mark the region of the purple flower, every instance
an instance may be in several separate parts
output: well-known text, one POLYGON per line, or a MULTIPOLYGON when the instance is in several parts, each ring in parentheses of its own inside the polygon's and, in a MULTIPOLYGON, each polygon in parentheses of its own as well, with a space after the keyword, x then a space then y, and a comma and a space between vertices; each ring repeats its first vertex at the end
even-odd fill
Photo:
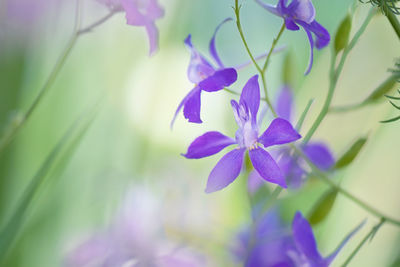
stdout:
POLYGON ((164 16, 164 11, 162 7, 158 4, 157 0, 99 0, 97 1, 105 5, 110 9, 116 12, 121 11, 125 11, 126 15, 127 24, 135 26, 141 26, 145 27, 149 39, 150 47, 150 55, 154 54, 154 53, 158 48, 158 31, 155 24, 156 20, 164 16))
POLYGON ((69 267, 96 266, 108 267, 123 266, 133 266, 188 267, 199 267, 205 265, 205 259, 189 247, 183 245, 179 242, 172 240, 166 236, 162 225, 165 218, 161 216, 162 212, 161 203, 158 203, 156 197, 148 192, 140 188, 131 193, 128 197, 121 210, 108 227, 89 238, 69 253, 66 257, 64 266, 69 267))
POLYGON ((184 156, 190 159, 196 159, 210 156, 217 153, 226 147, 234 144, 238 145, 238 147, 224 155, 211 172, 208 178, 206 192, 209 193, 220 190, 224 188, 235 180, 240 173, 242 166, 245 152, 249 150, 249 155, 252 163, 255 169, 261 177, 267 181, 286 187, 284 176, 279 167, 271 155, 260 146, 260 143, 265 147, 289 143, 297 140, 301 137, 288 121, 281 118, 275 118, 263 134, 259 135, 257 122, 257 115, 260 103, 260 90, 258 82, 258 76, 254 75, 245 85, 241 94, 239 103, 234 100, 231 101, 235 118, 239 128, 236 133, 236 138, 233 139, 218 132, 208 132, 194 140, 189 147, 187 152, 184 156))
MULTIPOLYGON (((302 186, 307 176, 307 171, 302 167, 307 164, 301 158, 296 155, 291 155, 291 150, 287 148, 277 150, 275 154, 279 159, 278 164, 285 177, 285 180, 289 187, 294 188, 298 188, 302 186)), ((312 163, 322 170, 327 171, 331 169, 335 163, 335 160, 328 146, 322 142, 311 142, 299 147, 312 163)), ((290 122, 293 122, 293 116, 294 104, 292 91, 288 86, 284 86, 281 91, 277 99, 276 110, 278 116, 290 122)), ((256 172, 252 172, 249 177, 249 191, 253 193, 265 182, 256 172)))
POLYGON ((296 213, 293 220, 291 231, 282 222, 276 209, 271 209, 255 226, 250 227, 239 233, 237 240, 231 250, 237 260, 245 261, 244 267, 256 267, 261 266, 266 267, 279 266, 286 267, 295 266, 328 267, 343 247, 350 239, 361 227, 363 223, 358 226, 346 237, 335 251, 327 257, 323 257, 318 250, 315 238, 312 229, 310 225, 300 212, 296 213))
POLYGON ((272 13, 283 18, 287 29, 293 31, 299 30, 300 25, 305 31, 309 40, 311 50, 309 64, 305 74, 306 76, 311 70, 313 59, 313 50, 315 45, 317 49, 321 49, 328 45, 330 41, 330 36, 328 31, 321 25, 315 20, 315 9, 313 5, 311 0, 292 0, 289 5, 287 0, 279 0, 277 6, 273 6, 265 3, 261 0, 256 0, 259 4, 272 13), (312 33, 316 38, 314 41, 312 33))
POLYGON ((219 91, 232 84, 237 80, 237 71, 233 68, 226 68, 220 59, 216 49, 215 42, 216 35, 221 26, 226 22, 232 20, 228 18, 218 25, 214 33, 209 45, 210 54, 217 66, 214 66, 200 53, 197 50, 192 44, 190 34, 184 41, 185 44, 191 52, 191 57, 187 72, 188 77, 191 82, 195 84, 194 88, 189 92, 181 102, 178 107, 171 123, 171 128, 182 107, 183 109, 184 116, 189 122, 196 123, 203 123, 200 117, 201 97, 201 91, 212 92, 219 91))

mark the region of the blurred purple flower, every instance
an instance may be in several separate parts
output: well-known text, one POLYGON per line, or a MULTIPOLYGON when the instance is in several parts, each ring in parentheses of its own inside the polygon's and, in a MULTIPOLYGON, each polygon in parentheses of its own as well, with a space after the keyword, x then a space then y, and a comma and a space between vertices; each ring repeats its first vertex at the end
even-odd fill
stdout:
POLYGON ((236 259, 244 262, 244 267, 256 267, 260 266, 267 267, 273 267, 280 266, 284 267, 297 266, 324 267, 328 267, 343 247, 360 228, 362 227, 363 223, 358 226, 349 234, 345 238, 334 252, 326 258, 322 256, 318 250, 315 238, 311 227, 308 221, 304 218, 300 212, 297 212, 294 217, 291 232, 282 222, 276 209, 271 209, 255 226, 250 227, 239 233, 237 240, 230 249, 236 259))
POLYGON ((237 71, 233 68, 226 68, 221 61, 216 49, 215 42, 216 35, 222 25, 226 22, 232 20, 228 18, 218 25, 213 35, 209 45, 210 54, 217 66, 213 66, 210 62, 206 60, 204 56, 200 53, 197 50, 192 44, 190 34, 184 41, 185 44, 191 52, 191 57, 187 72, 190 81, 196 85, 185 97, 178 106, 170 126, 172 127, 177 116, 181 109, 183 108, 184 117, 190 122, 195 123, 203 123, 200 117, 201 99, 201 91, 212 92, 219 91, 232 84, 237 80, 237 71))
POLYGON ((321 25, 315 20, 315 16, 316 12, 311 0, 292 0, 288 6, 288 0, 279 0, 277 6, 273 6, 265 3, 261 0, 256 0, 259 4, 272 13, 283 18, 287 29, 292 31, 296 31, 300 29, 299 26, 301 26, 305 31, 309 40, 310 46, 310 58, 308 67, 305 73, 306 76, 311 70, 313 61, 313 50, 315 45, 317 49, 321 49, 328 45, 330 41, 330 35, 328 31, 321 25), (312 33, 316 38, 314 41, 312 33))
POLYGON ((204 260, 187 247, 173 241, 165 237, 162 228, 162 212, 161 208, 155 200, 154 196, 145 191, 135 190, 128 198, 118 215, 109 227, 91 237, 73 250, 67 257, 64 266, 71 267, 98 266, 105 267, 125 266, 130 267, 149 266, 172 267, 197 267, 204 266, 204 260))
MULTIPOLYGON (((291 150, 287 148, 282 148, 275 152, 276 157, 279 157, 278 164, 284 175, 286 182, 290 188, 298 188, 302 186, 307 175, 307 171, 302 166, 306 165, 302 159, 295 155, 291 155, 291 150)), ((328 146, 322 142, 311 142, 299 147, 312 163, 322 170, 327 171, 331 169, 335 164, 335 160, 328 146)), ((283 86, 277 100, 276 111, 279 117, 291 122, 293 121, 293 117, 294 103, 292 90, 287 86, 283 86)), ((257 172, 252 172, 249 176, 249 192, 253 193, 265 182, 258 174, 257 172)))
POLYGON ((260 90, 258 82, 258 77, 256 74, 246 83, 241 94, 239 104, 234 100, 231 101, 235 118, 239 128, 237 131, 235 140, 218 132, 208 132, 194 140, 189 147, 187 152, 184 156, 190 159, 196 159, 210 156, 215 154, 230 145, 237 144, 239 147, 227 153, 217 164, 211 172, 208 178, 206 192, 209 193, 223 189, 235 180, 241 171, 245 152, 249 150, 249 156, 254 167, 261 177, 267 181, 281 186, 286 187, 284 176, 276 162, 269 153, 259 146, 261 144, 265 147, 289 143, 297 140, 301 137, 288 121, 281 118, 274 119, 264 133, 259 136, 257 121, 257 115, 260 103, 260 90))
POLYGON ((163 8, 159 5, 157 0, 99 0, 97 1, 105 5, 110 9, 115 12, 121 11, 125 11, 126 15, 127 24, 135 26, 141 26, 145 27, 149 39, 150 49, 150 55, 154 54, 158 48, 158 31, 154 22, 164 16, 164 12, 163 8))

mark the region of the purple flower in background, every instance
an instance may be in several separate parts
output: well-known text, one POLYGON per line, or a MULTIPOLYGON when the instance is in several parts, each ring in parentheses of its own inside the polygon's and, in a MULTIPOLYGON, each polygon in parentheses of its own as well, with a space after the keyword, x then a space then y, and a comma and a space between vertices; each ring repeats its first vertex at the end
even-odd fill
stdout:
POLYGON ((296 31, 300 29, 299 26, 301 26, 305 31, 309 40, 310 46, 310 58, 308 67, 305 73, 306 76, 311 70, 313 61, 313 54, 314 44, 317 49, 321 49, 328 45, 330 41, 330 35, 328 31, 321 25, 315 20, 315 9, 313 5, 311 0, 292 0, 289 5, 287 0, 279 0, 277 6, 273 6, 265 3, 261 0, 256 0, 259 4, 272 13, 283 18, 287 29, 292 31, 296 31), (313 34, 315 35, 316 39, 313 39, 313 34))
MULTIPOLYGON (((275 156, 279 158, 278 164, 284 175, 288 186, 292 188, 298 188, 303 185, 304 181, 307 176, 307 171, 302 166, 306 165, 304 161, 299 157, 295 155, 291 155, 291 150, 286 147, 275 152, 275 156)), ((311 142, 299 147, 310 160, 314 164, 323 171, 328 171, 334 166, 335 160, 328 146, 322 142, 311 142)), ((294 103, 292 90, 287 86, 283 86, 277 100, 276 111, 279 117, 291 122, 293 121, 293 115, 294 103)), ((265 181, 259 176, 257 172, 252 172, 249 177, 249 192, 255 192, 265 181)))
POLYGON ((108 267, 125 266, 130 267, 149 266, 172 267, 199 267, 206 265, 205 259, 187 246, 185 246, 166 237, 163 230, 162 206, 157 201, 155 196, 146 191, 143 187, 129 194, 127 199, 118 215, 107 228, 101 231, 89 238, 69 253, 66 258, 64 266, 69 267, 97 266, 108 267))
POLYGON ((235 180, 240 173, 242 166, 245 152, 249 150, 249 155, 252 163, 255 169, 262 178, 269 182, 277 184, 283 187, 286 187, 284 176, 279 167, 271 155, 260 146, 260 143, 265 147, 289 143, 297 140, 301 137, 287 120, 280 118, 275 118, 263 134, 259 135, 257 121, 257 115, 260 103, 260 90, 258 82, 258 76, 256 75, 249 79, 244 87, 240 97, 239 103, 234 100, 231 101, 235 118, 239 128, 237 131, 235 140, 218 132, 208 132, 194 140, 189 147, 187 152, 184 156, 190 159, 196 159, 210 156, 217 153, 226 147, 234 144, 238 145, 238 147, 224 155, 211 172, 208 178, 206 192, 209 193, 223 189, 235 180))
POLYGON ((197 50, 192 44, 190 34, 184 41, 185 44, 191 52, 191 57, 187 72, 190 81, 196 85, 185 97, 181 102, 178 107, 171 123, 171 128, 182 107, 183 109, 184 116, 189 122, 196 123, 203 123, 200 117, 201 99, 201 91, 214 92, 224 89, 234 83, 237 79, 237 71, 233 68, 226 68, 220 59, 216 49, 215 42, 216 35, 221 26, 226 22, 232 20, 228 18, 218 25, 209 44, 209 48, 210 54, 217 66, 214 66, 200 53, 197 50))
POLYGON ((158 4, 157 0, 97 0, 101 3, 105 5, 112 10, 116 12, 121 11, 125 11, 126 15, 127 24, 135 26, 141 26, 145 27, 149 39, 150 49, 150 55, 154 54, 154 53, 158 48, 158 31, 154 22, 164 16, 164 11, 162 7, 158 4))
POLYGON ((256 267, 260 266, 267 267, 283 266, 287 267, 294 266, 328 267, 343 247, 360 228, 362 227, 363 223, 358 226, 344 239, 336 250, 326 258, 322 256, 318 250, 315 238, 311 227, 308 221, 304 218, 300 212, 296 213, 292 222, 291 232, 282 222, 276 209, 271 209, 255 226, 250 227, 239 233, 237 240, 231 250, 237 260, 245 261, 244 267, 256 267))

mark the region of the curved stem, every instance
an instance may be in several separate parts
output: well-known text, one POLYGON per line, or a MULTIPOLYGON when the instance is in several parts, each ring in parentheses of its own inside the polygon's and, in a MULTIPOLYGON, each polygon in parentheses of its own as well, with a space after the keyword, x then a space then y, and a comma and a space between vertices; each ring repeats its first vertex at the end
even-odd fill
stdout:
POLYGON ((41 101, 45 95, 50 89, 54 83, 58 75, 65 64, 67 59, 69 56, 79 37, 83 34, 89 32, 106 21, 113 16, 117 12, 113 10, 107 15, 91 25, 81 30, 79 30, 81 26, 81 17, 80 4, 81 0, 77 0, 77 4, 75 22, 73 33, 65 48, 59 57, 56 63, 38 94, 26 112, 21 117, 18 121, 16 125, 12 124, 9 129, 6 130, 4 135, 0 139, 0 154, 14 138, 18 132, 36 109, 38 105, 41 101))
POLYGON ((338 185, 334 182, 323 172, 314 164, 310 161, 306 155, 294 145, 291 145, 291 148, 300 156, 305 160, 311 169, 317 176, 320 179, 331 187, 335 189, 340 193, 370 213, 378 217, 383 219, 388 222, 400 227, 400 220, 395 219, 387 216, 383 214, 378 210, 372 207, 368 204, 361 200, 345 189, 338 185))
POLYGON ((97 21, 86 27, 78 31, 77 30, 77 35, 83 35, 83 34, 91 32, 93 29, 99 26, 105 22, 113 16, 119 11, 116 10, 111 10, 110 13, 109 13, 97 21))
POLYGON ((250 50, 244 35, 241 24, 240 17, 240 10, 241 6, 239 6, 238 1, 239 0, 235 0, 235 5, 234 10, 236 18, 236 22, 237 28, 239 32, 241 39, 250 58, 257 70, 258 70, 261 74, 262 70, 256 61, 253 55, 250 50))
POLYGON ((354 257, 359 251, 364 244, 365 244, 367 240, 373 237, 380 228, 385 222, 385 219, 382 218, 380 222, 375 226, 371 229, 371 230, 363 239, 360 243, 351 254, 343 264, 342 266, 344 267, 347 266, 354 257))
POLYGON ((272 113, 276 118, 278 116, 277 115, 273 106, 268 96, 267 85, 265 75, 265 71, 267 64, 268 66, 269 59, 272 53, 271 53, 274 49, 283 31, 282 27, 278 35, 274 40, 273 44, 268 55, 265 63, 263 69, 259 66, 249 48, 246 39, 245 39, 241 25, 240 16, 240 10, 241 6, 239 6, 238 1, 239 0, 235 0, 235 5, 234 9, 236 17, 236 24, 242 41, 250 58, 258 72, 261 77, 265 95, 265 100, 272 113))
POLYGON ((350 52, 354 47, 360 37, 364 32, 369 23, 376 12, 376 8, 372 8, 366 18, 362 25, 353 38, 349 44, 345 49, 340 60, 338 67, 335 70, 336 56, 335 51, 332 51, 332 55, 330 77, 330 83, 328 93, 321 111, 308 132, 307 133, 303 140, 303 143, 307 143, 311 138, 329 111, 330 107, 339 77, 343 69, 346 60, 350 52))
POLYGON ((268 55, 263 66, 263 72, 265 72, 268 66, 270 60, 271 54, 272 56, 272 50, 273 52, 281 36, 284 31, 286 26, 285 27, 285 22, 284 22, 281 27, 279 32, 276 38, 274 38, 273 42, 270 49, 268 53, 268 55))

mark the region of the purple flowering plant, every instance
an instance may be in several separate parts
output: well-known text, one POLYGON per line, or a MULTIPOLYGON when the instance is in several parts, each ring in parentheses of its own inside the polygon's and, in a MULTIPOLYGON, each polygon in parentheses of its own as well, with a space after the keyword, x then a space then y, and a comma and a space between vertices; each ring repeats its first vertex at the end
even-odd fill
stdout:
POLYGON ((150 55, 154 54, 158 48, 158 31, 156 26, 154 22, 164 16, 164 9, 159 5, 158 0, 96 0, 99 2, 107 6, 110 10, 111 14, 118 12, 124 11, 126 15, 126 20, 128 25, 136 26, 140 26, 144 27, 147 33, 149 41, 150 49, 150 55))
POLYGON ((214 92, 219 91, 233 84, 237 79, 237 73, 235 68, 225 67, 220 58, 217 51, 215 42, 217 33, 223 24, 231 20, 230 17, 218 25, 209 43, 209 50, 210 54, 213 59, 215 64, 210 63, 193 45, 191 39, 191 35, 188 35, 184 42, 186 46, 191 52, 191 56, 187 72, 188 79, 195 84, 194 88, 186 95, 179 105, 176 111, 170 126, 172 127, 177 116, 181 109, 183 108, 184 117, 190 122, 195 123, 203 123, 200 117, 201 101, 201 91, 210 92, 214 92))
POLYGON ((270 12, 284 19, 284 24, 289 31, 297 31, 302 27, 306 33, 310 44, 310 57, 308 66, 305 73, 306 75, 310 73, 312 67, 314 55, 314 46, 318 49, 322 49, 328 45, 330 41, 330 34, 324 27, 315 20, 316 12, 311 0, 291 0, 289 5, 287 0, 279 0, 278 4, 274 6, 267 4, 261 0, 256 0, 259 4, 270 12), (314 40, 313 33, 315 37, 314 40))
POLYGON ((249 267, 253 267, 262 266, 266 267, 279 266, 301 266, 326 267, 330 265, 349 240, 358 232, 365 222, 362 223, 347 235, 335 250, 327 257, 323 257, 318 249, 315 237, 310 224, 301 212, 297 211, 293 218, 291 229, 286 226, 280 217, 277 208, 272 208, 253 226, 247 227, 243 230, 239 232, 230 248, 234 258, 240 262, 244 262, 244 266, 249 267))
POLYGON ((274 119, 266 130, 260 135, 257 123, 257 118, 260 102, 260 90, 258 82, 258 76, 256 75, 249 79, 242 91, 239 102, 231 100, 234 116, 237 124, 239 128, 236 133, 235 140, 218 132, 208 132, 194 140, 189 147, 187 152, 184 156, 190 159, 196 159, 210 156, 217 153, 226 147, 235 144, 239 147, 224 155, 211 172, 208 178, 206 192, 209 193, 220 190, 224 188, 235 180, 241 171, 245 152, 248 151, 250 159, 257 173, 265 180, 283 187, 287 187, 284 176, 276 162, 268 152, 264 150, 261 146, 267 147, 285 144, 293 142, 301 138, 301 137, 289 122, 281 118, 274 119))
MULTIPOLYGON (((181 111, 189 123, 203 124, 201 94, 224 90, 239 97, 219 104, 227 106, 231 105, 237 128, 233 138, 218 131, 208 131, 191 142, 183 156, 188 159, 199 159, 211 156, 231 147, 217 162, 209 174, 205 192, 212 193, 223 189, 236 193, 230 185, 242 174, 243 179, 247 179, 247 187, 236 183, 248 200, 247 208, 249 227, 232 237, 237 241, 228 246, 222 242, 217 243, 226 253, 227 246, 237 262, 244 266, 278 267, 295 266, 329 267, 341 252, 343 256, 348 256, 343 265, 347 266, 363 247, 367 240, 372 240, 382 226, 388 224, 400 227, 400 220, 385 214, 344 187, 339 179, 346 176, 346 170, 361 152, 368 138, 362 137, 347 148, 341 156, 336 158, 327 144, 331 143, 328 136, 317 142, 314 136, 328 115, 334 113, 349 112, 376 103, 385 96, 392 100, 391 104, 398 110, 396 102, 400 97, 389 95, 390 91, 399 80, 400 73, 396 70, 362 102, 344 106, 333 106, 332 102, 347 58, 377 12, 376 6, 382 8, 382 1, 372 1, 373 5, 358 30, 353 33, 352 22, 356 7, 351 7, 331 42, 331 33, 320 23, 321 15, 310 0, 264 0, 255 0, 251 3, 266 10, 264 17, 275 15, 283 19, 283 24, 268 50, 260 58, 253 55, 251 46, 242 27, 240 13, 242 6, 239 0, 233 0, 236 26, 243 48, 256 72, 249 75, 241 72, 241 67, 226 66, 220 57, 216 47, 216 38, 221 26, 233 19, 226 19, 216 27, 209 43, 209 58, 195 48, 190 34, 184 39, 184 44, 191 54, 186 74, 193 87, 178 105, 171 124, 171 128, 181 111), (328 77, 329 87, 321 109, 314 118, 308 114, 311 105, 306 106, 295 126, 294 121, 295 102, 300 104, 302 99, 296 99, 290 87, 285 85, 280 92, 271 92, 269 85, 271 59, 283 33, 289 34, 303 29, 310 45, 309 60, 305 73, 311 80, 315 49, 322 49, 331 46, 332 57, 328 77), (359 231, 363 223, 348 234, 335 250, 327 256, 317 244, 318 235, 314 234, 313 228, 328 218, 331 210, 336 208, 336 196, 342 196, 378 219, 379 223, 372 227, 353 251, 344 251, 345 246, 359 231), (310 174, 328 187, 327 193, 316 199, 306 216, 299 212, 277 211, 281 205, 291 200, 298 209, 304 210, 301 201, 296 202, 297 194, 310 194, 304 187, 310 174), (293 219, 290 228, 277 213, 283 213, 293 219), (240 93, 235 90, 237 80, 246 81, 240 93), (264 108, 272 115, 264 120, 259 108, 264 108), (305 118, 311 121, 307 130, 301 128, 305 118), (278 97, 275 103, 270 100, 272 93, 277 93, 278 97), (254 202, 256 190, 262 197, 254 202), (297 188, 295 192, 286 189, 297 188), (258 62, 265 58, 264 64, 258 62)), ((195 246, 199 240, 207 244, 211 241, 190 230, 185 232, 183 219, 179 221, 177 238, 173 239, 165 233, 162 204, 156 209, 144 203, 147 197, 140 188, 134 195, 136 203, 116 215, 108 225, 70 251, 64 259, 65 266, 178 266, 186 267, 206 266, 206 257, 214 247, 206 252, 195 246)), ((92 0, 106 7, 109 12, 88 26, 82 27, 81 1, 77 0, 75 24, 71 37, 39 93, 25 112, 20 112, 0 136, 0 156, 43 100, 43 96, 50 90, 76 44, 78 39, 96 29, 116 14, 124 12, 127 25, 141 27, 146 31, 149 44, 149 54, 153 56, 158 49, 159 33, 156 23, 164 16, 164 9, 159 0, 92 0)), ((0 265, 7 259, 9 251, 19 242, 15 242, 20 233, 34 199, 38 194, 41 185, 56 163, 61 153, 66 150, 67 158, 71 155, 93 119, 95 111, 79 118, 59 141, 22 194, 15 209, 10 208, 10 217, 4 219, 0 229, 0 265)), ((34 5, 25 0, 6 0, 6 17, 15 16, 25 23, 32 21, 46 4, 43 0, 34 5)), ((400 25, 396 17, 396 1, 383 1, 392 5, 385 12, 392 28, 400 40, 400 25)), ((228 267, 231 262, 230 257, 216 262, 228 267)), ((398 116, 385 122, 393 122, 399 120, 398 116)), ((149 159, 144 156, 140 164, 149 159)), ((201 228, 211 227, 209 222, 201 228)), ((0 38, 7 31, 0 31, 0 38)), ((196 183, 196 191, 202 191, 196 183)), ((182 207, 174 206, 180 212, 182 207)))
MULTIPOLYGON (((285 178, 285 180, 289 187, 294 188, 300 188, 304 183, 308 173, 304 167, 306 164, 302 158, 296 155, 293 155, 290 148, 283 148, 273 152, 279 159, 278 164, 285 178)), ((328 146, 324 142, 318 141, 313 141, 299 147, 312 163, 321 170, 328 171, 332 169, 335 163, 334 157, 328 146)), ((276 103, 276 112, 280 118, 282 118, 290 122, 293 122, 294 100, 292 89, 288 85, 284 85, 280 91, 276 103)), ((255 192, 259 186, 263 185, 263 180, 256 171, 249 174, 249 190, 255 192)))

